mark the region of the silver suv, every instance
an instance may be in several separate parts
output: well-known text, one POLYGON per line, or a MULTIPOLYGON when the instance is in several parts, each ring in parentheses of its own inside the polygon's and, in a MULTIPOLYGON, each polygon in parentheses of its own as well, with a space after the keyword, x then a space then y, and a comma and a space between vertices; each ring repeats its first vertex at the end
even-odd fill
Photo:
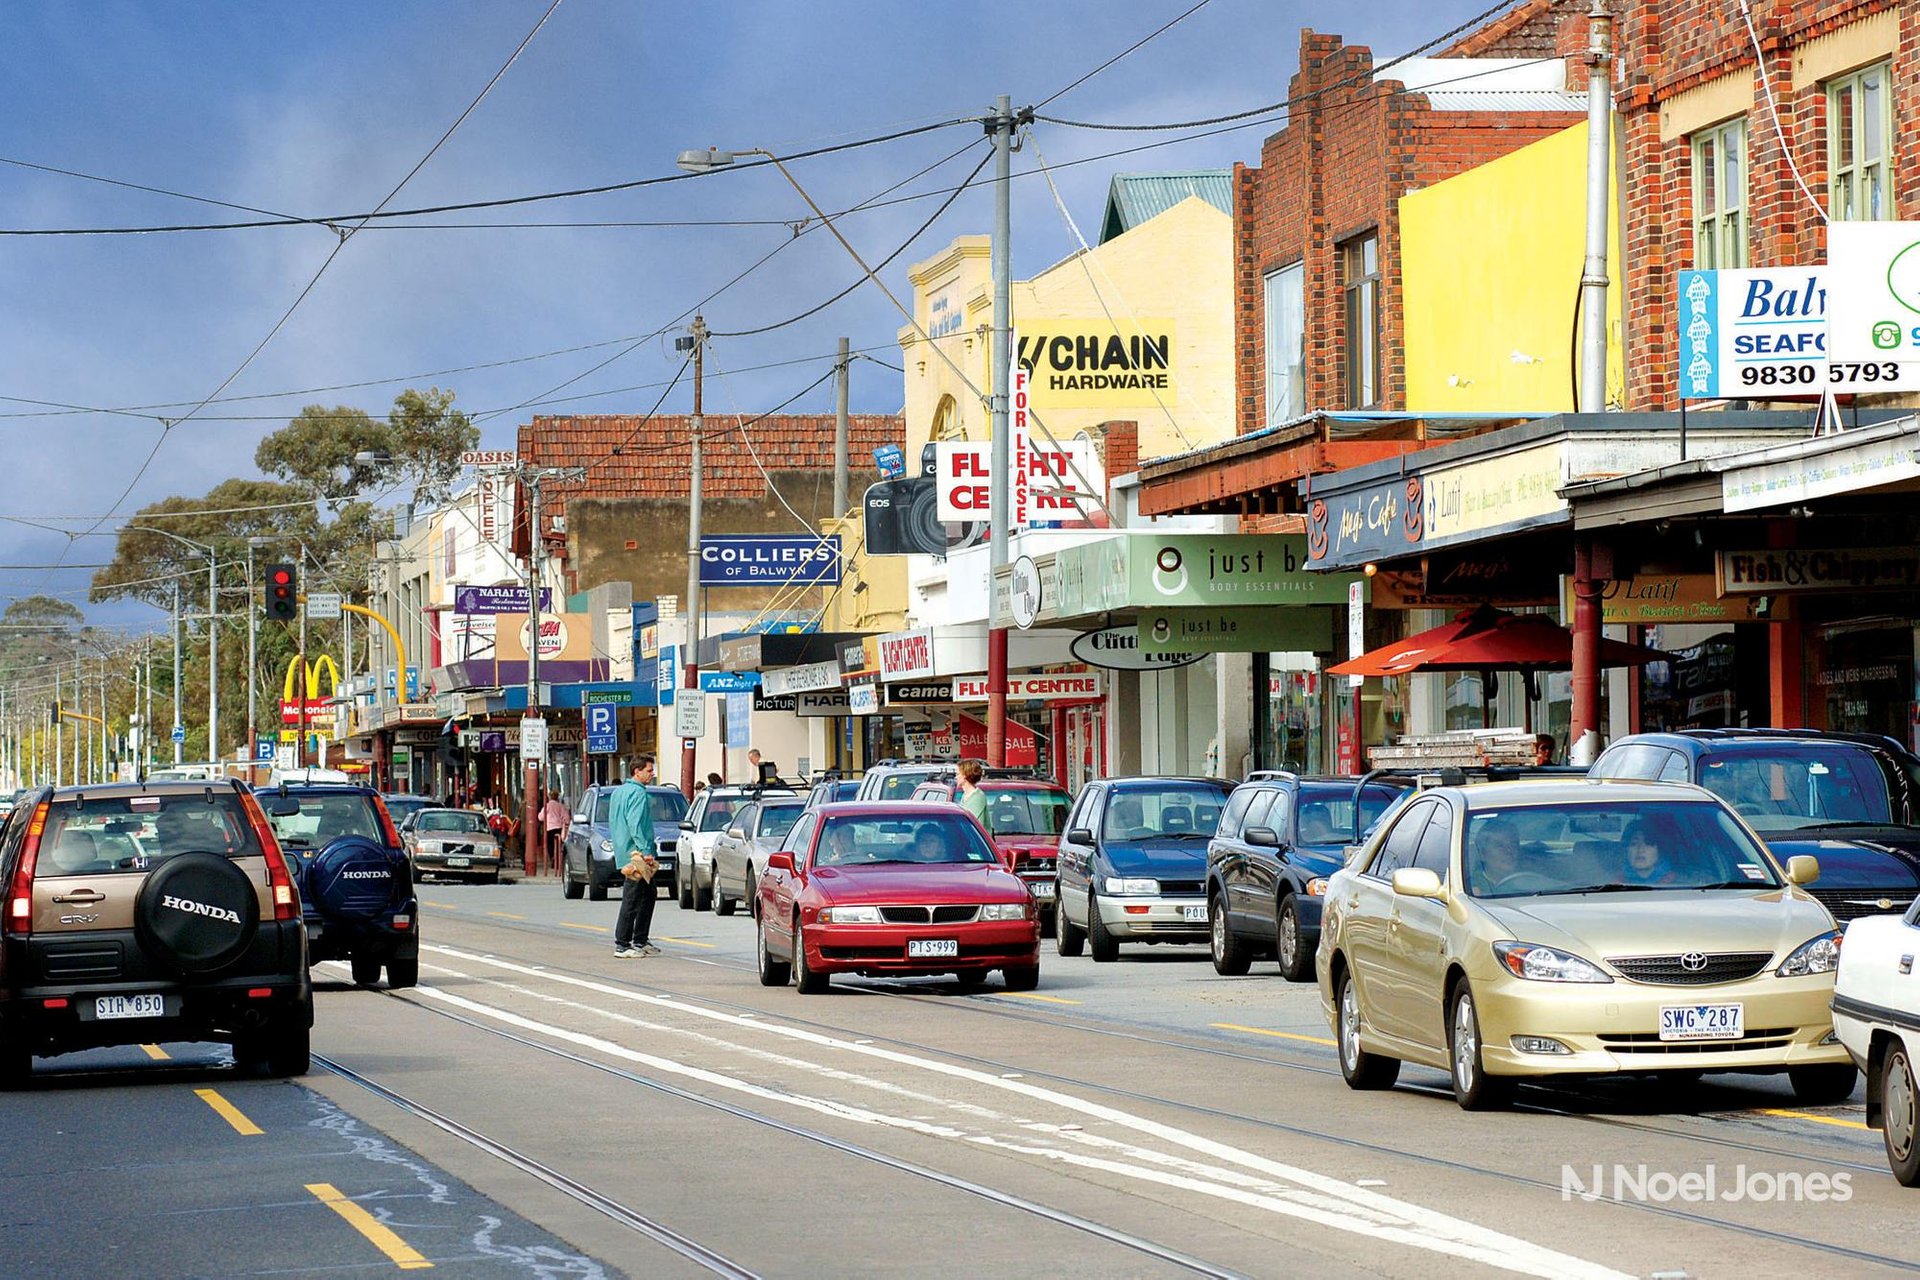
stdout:
POLYGON ((307 1072, 313 1009, 301 904, 293 876, 255 798, 236 782, 170 781, 39 790, 19 804, 0 832, 0 880, 6 895, 0 914, 0 1082, 17 1087, 29 1077, 33 1058, 97 1047, 166 1041, 217 1041, 231 1044, 237 1064, 256 1074, 291 1076, 307 1072))

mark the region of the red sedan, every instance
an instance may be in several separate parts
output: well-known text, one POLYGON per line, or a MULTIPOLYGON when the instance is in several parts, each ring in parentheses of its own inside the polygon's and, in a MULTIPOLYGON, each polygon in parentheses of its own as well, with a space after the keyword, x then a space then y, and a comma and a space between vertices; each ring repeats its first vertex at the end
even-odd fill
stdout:
POLYGON ((803 994, 824 991, 833 972, 885 976, 952 974, 965 983, 981 982, 989 970, 1002 970, 1009 990, 1031 991, 1038 983, 1039 921, 1024 883, 1008 871, 976 822, 953 806, 917 802, 823 804, 801 816, 758 880, 755 907, 759 972, 763 986, 785 985, 790 976, 803 994))

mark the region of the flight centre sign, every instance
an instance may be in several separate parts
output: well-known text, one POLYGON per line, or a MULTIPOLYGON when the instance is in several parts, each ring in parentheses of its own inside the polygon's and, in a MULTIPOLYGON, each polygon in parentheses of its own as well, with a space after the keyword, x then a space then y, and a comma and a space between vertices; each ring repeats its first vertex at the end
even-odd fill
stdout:
POLYGON ((1117 323, 1104 317, 1096 319, 1037 319, 1017 333, 1017 359, 1032 370, 1031 393, 1036 408, 1098 408, 1152 405, 1158 399, 1171 403, 1175 396, 1174 324, 1168 319, 1130 318, 1117 323))

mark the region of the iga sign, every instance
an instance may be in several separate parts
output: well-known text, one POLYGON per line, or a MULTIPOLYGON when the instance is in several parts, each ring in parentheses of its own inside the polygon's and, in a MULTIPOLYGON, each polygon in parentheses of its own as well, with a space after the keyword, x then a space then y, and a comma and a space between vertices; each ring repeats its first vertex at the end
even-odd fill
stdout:
POLYGON ((700 583, 704 586, 739 586, 772 585, 790 586, 835 585, 841 581, 841 547, 838 535, 714 535, 700 539, 700 583))
POLYGON ((1688 271, 1680 273, 1677 315, 1680 388, 1683 399, 1713 399, 1746 396, 1763 390, 1779 394, 1817 394, 1825 386, 1827 290, 1819 267, 1688 271))
MULTIPOLYGON (((1008 700, 1086 700, 1102 697, 1102 678, 1097 672, 1008 676, 1008 700)), ((952 701, 958 703, 982 703, 988 701, 988 681, 986 675, 957 677, 952 683, 952 701)))
POLYGON ((1835 221, 1828 226, 1828 285, 1831 297, 1828 339, 1832 389, 1866 392, 1920 390, 1920 222, 1835 221))
MULTIPOLYGON (((1028 502, 1025 514, 1014 511, 1010 516, 1017 525, 1046 521, 1084 521, 1087 516, 1081 505, 1098 510, 1093 497, 1075 499, 1068 492, 1096 493, 1104 498, 1105 474, 1092 441, 1077 439, 1063 441, 1059 448, 1029 437, 1025 451, 1028 502)), ((936 516, 942 522, 985 520, 989 514, 991 498, 991 442, 936 442, 935 446, 936 516)))

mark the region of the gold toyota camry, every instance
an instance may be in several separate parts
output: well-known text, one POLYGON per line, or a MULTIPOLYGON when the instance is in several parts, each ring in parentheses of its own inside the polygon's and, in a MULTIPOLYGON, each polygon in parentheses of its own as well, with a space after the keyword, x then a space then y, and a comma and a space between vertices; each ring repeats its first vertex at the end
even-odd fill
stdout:
POLYGON ((1748 827, 1713 794, 1693 786, 1580 780, 1526 781, 1434 788, 1405 806, 1329 881, 1317 961, 1322 1002, 1334 1030, 1343 1077, 1355 1090, 1391 1087, 1404 1060, 1450 1071, 1456 1099, 1469 1110, 1501 1105, 1522 1078, 1626 1073, 1785 1072, 1803 1103, 1837 1103, 1853 1092, 1855 1068, 1832 1032, 1830 1006, 1841 936, 1827 910, 1801 887, 1819 876, 1815 859, 1795 856, 1784 871, 1748 827))

